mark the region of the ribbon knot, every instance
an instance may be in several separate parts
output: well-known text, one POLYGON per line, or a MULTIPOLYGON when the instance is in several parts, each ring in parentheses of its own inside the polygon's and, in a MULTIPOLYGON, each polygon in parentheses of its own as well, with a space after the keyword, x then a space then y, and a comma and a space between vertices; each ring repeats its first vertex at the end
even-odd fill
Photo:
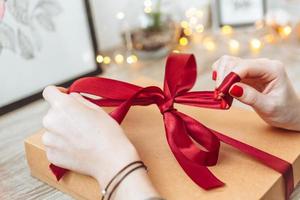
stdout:
MULTIPOLYGON (((231 72, 226 77, 221 85, 214 91, 190 91, 193 87, 196 81, 197 72, 196 62, 194 56, 189 54, 172 54, 168 57, 166 65, 164 85, 163 90, 155 86, 151 86, 143 88, 135 85, 119 81, 104 78, 92 77, 83 78, 74 82, 69 89, 69 92, 73 92, 89 94, 96 96, 103 97, 96 100, 85 96, 85 98, 95 104, 101 106, 116 106, 117 108, 109 114, 119 123, 124 119, 131 106, 139 105, 144 106, 152 104, 157 104, 161 113, 162 113, 166 132, 166 139, 173 154, 179 164, 185 172, 196 184, 205 189, 211 189, 225 185, 207 168, 216 164, 218 158, 221 141, 236 148, 275 170, 283 174, 285 183, 286 199, 290 195, 293 189, 293 172, 291 164, 279 158, 211 129, 194 119, 174 109, 174 103, 184 104, 192 106, 216 109, 227 109, 231 106, 233 99, 229 94, 230 87, 241 79, 237 74, 231 72)), ((68 170, 56 166, 51 163, 50 167, 58 181, 68 170)))
POLYGON ((162 115, 163 114, 167 112, 169 112, 173 110, 177 110, 174 108, 174 99, 169 99, 165 101, 163 101, 163 103, 158 105, 159 109, 162 115))
POLYGON ((223 81, 220 85, 219 87, 214 90, 214 99, 219 100, 221 100, 220 107, 221 105, 221 109, 226 109, 230 108, 231 104, 232 104, 233 98, 230 96, 229 91, 232 85, 237 82, 241 81, 240 77, 238 76, 233 75, 229 74, 229 75, 225 77, 223 81))

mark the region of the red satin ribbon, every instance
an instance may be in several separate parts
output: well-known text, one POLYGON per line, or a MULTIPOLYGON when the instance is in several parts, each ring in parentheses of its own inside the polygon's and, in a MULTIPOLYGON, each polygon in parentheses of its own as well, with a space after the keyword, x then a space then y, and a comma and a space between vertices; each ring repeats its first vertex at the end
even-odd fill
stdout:
MULTIPOLYGON (((95 77, 83 78, 74 82, 69 89, 69 92, 83 93, 95 95, 103 98, 98 100, 87 98, 90 101, 100 106, 118 106, 110 115, 120 124, 132 105, 140 105, 144 106, 152 104, 156 104, 163 116, 168 144, 178 162, 189 177, 198 185, 206 190, 216 188, 225 184, 220 180, 206 167, 216 165, 218 158, 220 145, 220 141, 232 146, 256 159, 271 168, 283 174, 285 185, 285 194, 287 199, 292 191, 294 186, 292 165, 284 160, 222 134, 209 128, 192 118, 178 111, 174 107, 174 103, 177 103, 206 108, 223 109, 229 109, 232 103, 233 99, 229 94, 229 90, 232 85, 240 80, 239 76, 234 73, 230 73, 219 87, 214 91, 190 91, 195 83, 197 74, 196 67, 196 62, 194 56, 189 54, 171 54, 167 60, 165 74, 164 86, 163 90, 156 86, 152 86, 143 88, 135 85, 119 81, 108 79, 95 77), (200 148, 194 142, 194 141, 204 147, 200 148)), ((59 181, 68 170, 56 166, 51 163, 50 167, 59 181)))

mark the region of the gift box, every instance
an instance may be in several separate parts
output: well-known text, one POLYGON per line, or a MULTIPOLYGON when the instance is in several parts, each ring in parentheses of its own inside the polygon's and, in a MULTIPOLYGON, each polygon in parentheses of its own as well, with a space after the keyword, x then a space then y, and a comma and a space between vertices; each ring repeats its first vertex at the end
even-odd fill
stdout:
MULTIPOLYGON (((219 161, 217 165, 210 168, 217 176, 225 182, 226 186, 207 191, 198 187, 184 172, 179 165, 170 151, 165 138, 163 123, 158 109, 154 106, 148 107, 133 107, 122 124, 124 131, 136 147, 142 159, 149 168, 149 176, 154 185, 163 197, 169 200, 181 200, 185 199, 190 200, 204 199, 208 200, 227 199, 261 199, 276 200, 284 199, 284 188, 282 176, 277 172, 265 166, 243 153, 225 144, 221 145, 219 161)), ((254 112, 233 108, 227 111, 222 111, 212 110, 182 106, 176 106, 186 113, 201 121, 208 126, 212 127, 216 130, 223 132, 233 137, 286 160, 293 164, 295 184, 300 180, 300 134, 278 129, 272 128, 266 125, 254 112)), ((44 147, 41 141, 42 131, 26 139, 25 146, 28 163, 33 176, 64 192, 69 194, 77 199, 100 199, 100 189, 97 183, 93 178, 73 172, 69 172, 58 182, 49 169, 49 163, 46 157, 44 147)))
MULTIPOLYGON (((284 177, 279 173, 254 159, 248 155, 226 144, 222 143, 217 164, 208 169, 221 180, 225 182, 224 186, 208 190, 203 189, 192 180, 184 171, 175 158, 166 139, 164 124, 162 118, 162 110, 153 105, 142 107, 136 106, 132 107, 122 123, 122 127, 130 140, 136 147, 141 158, 149 168, 148 174, 152 182, 161 195, 168 200, 179 200, 186 199, 190 200, 203 199, 211 200, 220 199, 286 199, 286 186, 284 177)), ((175 108, 197 120, 209 127, 230 137, 243 142, 271 154, 288 162, 292 165, 294 184, 298 183, 300 178, 300 162, 299 158, 300 152, 300 134, 270 127, 264 122, 252 111, 235 108, 228 110, 217 110, 202 108, 197 108, 184 105, 179 105, 175 104, 175 108)), ((69 194, 77 199, 101 199, 101 195, 99 185, 93 178, 74 172, 67 172, 59 182, 49 169, 49 165, 41 139, 43 130, 26 139, 25 146, 27 159, 32 175, 37 178, 62 191, 69 194)))

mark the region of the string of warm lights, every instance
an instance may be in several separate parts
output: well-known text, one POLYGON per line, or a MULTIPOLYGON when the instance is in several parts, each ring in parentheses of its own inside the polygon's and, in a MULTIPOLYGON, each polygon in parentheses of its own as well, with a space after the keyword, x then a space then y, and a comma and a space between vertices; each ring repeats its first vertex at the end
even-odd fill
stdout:
MULTIPOLYGON (((283 40, 288 38, 292 32, 292 28, 289 24, 285 26, 277 27, 277 34, 272 32, 268 32, 261 38, 257 37, 249 38, 248 40, 249 46, 249 50, 253 53, 259 53, 263 48, 265 44, 274 44, 278 40, 283 40)), ((227 43, 229 52, 232 54, 238 54, 241 48, 241 44, 239 40, 234 37, 234 28, 228 25, 221 27, 218 37, 219 35, 224 36, 223 39, 225 39, 225 43, 227 43)), ((181 27, 183 30, 183 36, 180 37, 178 43, 179 46, 184 47, 188 46, 191 42, 193 40, 194 32, 189 32, 195 28, 191 28, 191 24, 186 20, 180 22, 181 27)), ((201 42, 204 48, 208 51, 213 51, 217 48, 217 43, 213 36, 208 33, 205 33, 205 37, 201 42)), ((200 24, 196 25, 198 26, 205 27, 200 24)), ((204 33, 202 30, 201 33, 204 33)), ((205 29, 200 29, 203 30, 205 29)))
POLYGON ((145 0, 144 3, 144 12, 149 14, 150 13, 151 13, 153 9, 152 8, 153 5, 151 0, 145 0))
POLYGON ((133 64, 138 62, 138 57, 136 55, 132 54, 128 56, 125 56, 121 54, 116 54, 115 56, 111 57, 107 55, 106 56, 99 54, 98 54, 96 58, 97 63, 102 64, 108 65, 112 63, 119 64, 125 64, 123 63, 133 64))
MULTIPOLYGON (((178 45, 175 45, 173 52, 178 53, 182 51, 199 38, 196 36, 201 36, 198 43, 208 52, 214 52, 217 48, 221 38, 227 46, 230 53, 236 55, 240 53, 242 46, 246 46, 251 53, 257 54, 268 44, 272 45, 279 41, 287 39, 291 34, 293 30, 290 25, 276 26, 275 30, 269 25, 268 30, 274 30, 272 31, 267 31, 261 36, 257 36, 253 34, 255 36, 247 38, 247 41, 241 41, 237 38, 235 33, 236 31, 232 26, 226 25, 223 26, 218 33, 205 30, 205 14, 206 10, 191 7, 185 11, 185 18, 178 23, 182 33, 178 39, 178 45)), ((115 56, 101 55, 100 54, 96 57, 96 61, 107 65, 113 63, 118 64, 129 63, 127 64, 133 64, 139 61, 138 57, 132 51, 132 49, 127 49, 127 52, 123 55, 119 53, 113 55, 115 56)), ((153 4, 152 0, 144 0, 144 13, 149 14, 153 12, 153 4)), ((254 30, 255 31, 261 30, 267 26, 264 20, 260 20, 255 23, 254 30)), ((124 12, 119 12, 115 15, 117 20, 123 20, 125 16, 124 12)))

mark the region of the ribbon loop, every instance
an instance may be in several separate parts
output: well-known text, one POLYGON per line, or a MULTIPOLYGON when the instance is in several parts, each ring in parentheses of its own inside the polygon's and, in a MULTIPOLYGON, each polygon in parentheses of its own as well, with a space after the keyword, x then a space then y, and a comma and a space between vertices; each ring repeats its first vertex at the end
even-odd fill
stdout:
POLYGON ((170 54, 167 59, 165 73, 164 88, 163 90, 167 98, 175 98, 175 97, 185 93, 191 89, 194 85, 196 80, 197 73, 196 72, 196 61, 194 56, 190 54, 170 54))

